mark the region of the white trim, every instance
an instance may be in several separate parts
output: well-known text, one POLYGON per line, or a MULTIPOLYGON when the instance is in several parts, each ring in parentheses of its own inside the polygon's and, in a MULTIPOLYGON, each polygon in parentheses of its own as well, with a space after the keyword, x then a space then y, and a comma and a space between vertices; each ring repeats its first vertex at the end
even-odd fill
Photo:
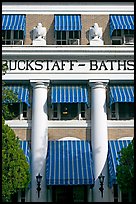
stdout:
POLYGON ((134 12, 134 2, 2 2, 2 8, 3 14, 50 14, 94 14, 133 14, 134 12))
MULTIPOLYGON (((82 128, 91 127, 91 122, 90 120, 86 121, 88 120, 80 120, 82 121, 76 120, 61 121, 55 120, 57 121, 53 120, 49 120, 51 121, 48 121, 48 127, 51 128, 58 128, 56 127, 61 128, 80 128, 78 127, 82 128)), ((119 121, 107 120, 107 124, 108 128, 134 128, 134 120, 123 120, 125 121, 121 120, 119 121)), ((10 127, 15 128, 31 128, 31 120, 22 120, 24 121, 18 120, 8 120, 4 122, 10 126, 10 127)))
POLYGON ((81 140, 79 138, 73 137, 63 137, 65 138, 60 138, 58 141, 71 140, 81 140))
POLYGON ((63 56, 67 55, 72 56, 91 56, 89 55, 96 56, 113 56, 111 55, 120 56, 125 55, 129 56, 133 56, 134 54, 134 45, 115 45, 117 46, 111 45, 96 46, 82 45, 61 45, 56 45, 36 46, 31 45, 15 46, 17 45, 11 46, 3 45, 2 48, 2 53, 4 57, 11 55, 12 56, 35 56, 33 55, 38 56, 38 55, 43 56, 48 55, 48 56, 52 55, 63 56))
POLYGON ((134 128, 134 120, 121 120, 117 121, 119 120, 116 121, 112 120, 108 120, 107 123, 108 128, 134 128))
MULTIPOLYGON (((55 72, 54 74, 50 73, 50 74, 43 73, 39 74, 31 74, 31 79, 42 79, 44 80, 46 78, 50 80, 63 80, 68 81, 69 79, 74 80, 87 80, 91 78, 93 79, 97 79, 96 78, 101 80, 104 76, 105 79, 111 80, 115 80, 119 82, 122 80, 130 80, 134 80, 134 72, 125 74, 119 73, 106 74, 104 73, 100 74, 96 73, 81 73, 79 74, 75 72, 76 73, 73 73, 59 74, 55 72), (126 78, 127 76, 127 79, 126 78)), ((12 81, 12 80, 16 81, 20 80, 30 80, 30 74, 22 74, 24 73, 18 74, 20 73, 14 74, 7 74, 3 76, 2 77, 3 80, 7 80, 12 81)))
POLYGON ((117 139, 119 140, 132 140, 134 138, 132 137, 123 137, 121 138, 117 139))
POLYGON ((91 55, 94 56, 98 57, 99 56, 113 56, 114 58, 118 56, 129 56, 133 57, 134 55, 134 45, 107 45, 99 46, 79 45, 61 45, 51 45, 43 46, 23 45, 24 46, 17 45, 11 46, 3 45, 2 48, 2 55, 3 59, 8 57, 9 59, 9 56, 14 57, 18 57, 22 56, 25 58, 29 56, 37 57, 39 56, 41 57, 46 55, 47 56, 76 56, 78 57, 83 56, 87 57, 91 55))
POLYGON ((10 126, 12 128, 31 128, 31 121, 29 120, 6 120, 5 123, 6 124, 10 126))

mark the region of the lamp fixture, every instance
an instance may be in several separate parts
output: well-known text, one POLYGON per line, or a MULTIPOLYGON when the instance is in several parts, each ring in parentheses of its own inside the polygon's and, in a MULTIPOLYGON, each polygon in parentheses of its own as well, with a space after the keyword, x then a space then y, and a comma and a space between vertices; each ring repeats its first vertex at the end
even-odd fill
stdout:
POLYGON ((99 190, 101 191, 101 195, 103 198, 103 194, 104 188, 103 187, 104 183, 104 179, 105 177, 106 176, 102 175, 102 172, 99 177, 97 178, 99 178, 100 186, 99 190))
POLYGON ((41 177, 40 172, 36 177, 37 185, 38 197, 39 199, 40 195, 41 187, 40 188, 41 184, 42 176, 41 177))

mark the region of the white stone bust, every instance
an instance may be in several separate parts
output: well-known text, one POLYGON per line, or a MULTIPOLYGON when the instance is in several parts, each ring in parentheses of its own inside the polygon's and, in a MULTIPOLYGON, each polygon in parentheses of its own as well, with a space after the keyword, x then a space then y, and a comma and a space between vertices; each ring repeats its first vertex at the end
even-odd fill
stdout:
POLYGON ((97 25, 99 24, 95 23, 94 24, 91 28, 90 26, 89 39, 92 40, 98 40, 102 39, 102 28, 97 25))
POLYGON ((32 41, 36 40, 41 41, 46 40, 46 28, 42 26, 42 23, 37 23, 39 24, 35 27, 32 28, 34 29, 30 32, 30 36, 31 40, 34 40, 32 41))

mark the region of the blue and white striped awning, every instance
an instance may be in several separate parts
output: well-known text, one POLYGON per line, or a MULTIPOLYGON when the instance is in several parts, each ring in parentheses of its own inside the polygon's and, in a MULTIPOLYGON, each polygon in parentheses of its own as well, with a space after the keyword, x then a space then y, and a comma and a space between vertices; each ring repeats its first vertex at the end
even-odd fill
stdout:
POLYGON ((134 86, 128 86, 130 85, 126 86, 128 85, 124 86, 110 86, 110 106, 112 103, 121 102, 134 102, 134 86))
POLYGON ((30 164, 30 148, 28 142, 29 141, 24 141, 20 140, 19 143, 20 141, 20 146, 24 153, 26 157, 28 163, 30 164))
POLYGON ((128 29, 134 30, 134 15, 110 15, 110 36, 112 36, 113 31, 119 29, 123 29, 123 30, 125 29, 130 30, 128 29))
POLYGON ((6 15, 8 14, 3 14, 2 17, 2 30, 20 30, 24 31, 25 34, 26 32, 26 16, 24 15, 15 14, 13 15, 10 14, 6 15))
MULTIPOLYGON (((13 85, 9 86, 4 86, 4 89, 8 90, 12 90, 14 94, 16 94, 18 98, 18 101, 16 102, 23 102, 27 104, 29 106, 30 106, 29 99, 29 91, 28 87, 16 85, 15 86, 13 85)), ((5 101, 6 104, 6 102, 10 103, 13 101, 5 101)))
POLYGON ((54 24, 54 30, 57 31, 80 31, 82 28, 81 20, 81 16, 79 15, 55 15, 54 24))
POLYGON ((132 140, 109 140, 108 143, 108 161, 109 177, 109 187, 111 188, 113 185, 114 184, 116 183, 116 170, 118 164, 119 166, 119 160, 118 160, 120 157, 118 153, 120 152, 122 148, 126 148, 131 141, 132 140))
POLYGON ((67 86, 63 86, 59 85, 61 86, 52 86, 51 91, 51 102, 54 103, 88 103, 88 94, 87 87, 85 86, 72 86, 72 85, 67 86))
POLYGON ((64 141, 49 141, 48 145, 48 149, 46 163, 46 184, 49 185, 94 185, 94 175, 93 170, 92 153, 89 142, 88 141, 70 140, 64 141))

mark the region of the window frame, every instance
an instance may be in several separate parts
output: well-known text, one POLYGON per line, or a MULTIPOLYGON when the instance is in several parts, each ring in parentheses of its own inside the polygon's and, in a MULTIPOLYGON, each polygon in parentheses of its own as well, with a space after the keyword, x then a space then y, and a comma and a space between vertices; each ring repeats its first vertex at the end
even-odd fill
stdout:
POLYGON ((109 120, 129 120, 134 119, 134 116, 133 115, 131 116, 132 113, 129 111, 130 107, 129 108, 130 104, 131 103, 124 102, 124 103, 126 107, 125 109, 126 111, 121 119, 120 112, 121 109, 120 109, 122 101, 120 104, 120 102, 116 103, 118 102, 111 104, 109 111, 109 120), (113 117, 112 115, 113 113, 113 117))
POLYGON ((127 45, 134 44, 134 31, 130 29, 126 30, 127 29, 116 29, 118 30, 114 30, 111 38, 111 44, 113 45, 127 45), (125 39, 130 38, 131 38, 132 42, 130 42, 125 39), (120 43, 120 44, 117 43, 118 40, 120 43), (112 43, 114 42, 115 44, 112 43))
MULTIPOLYGON (((57 105, 52 104, 51 109, 51 115, 50 116, 51 120, 66 120, 64 119, 62 119, 61 112, 61 103, 54 103, 57 105), (53 107, 56 106, 57 106, 57 110, 54 111, 58 114, 57 115, 56 117, 52 116, 54 115, 54 112, 53 107)), ((80 104, 82 103, 77 103, 77 117, 76 117, 78 121, 79 120, 86 120, 87 112, 87 107, 85 103, 83 103, 82 104, 84 104, 84 110, 80 109, 82 108, 82 105, 80 104), (84 117, 83 118, 82 113, 84 113, 84 117)), ((65 119, 67 120, 76 120, 76 119, 65 119)))
POLYGON ((2 45, 24 45, 24 31, 20 30, 2 30, 2 45), (14 39, 15 34, 19 37, 15 38, 14 39), (6 37, 9 35, 9 38, 6 37))
POLYGON ((79 31, 59 31, 55 31, 55 44, 58 45, 80 45, 81 33, 80 29, 79 31), (63 32, 65 32, 65 34, 66 38, 64 39, 62 39, 62 36, 63 32), (60 39, 57 39, 58 32, 60 32, 60 39), (73 32, 73 38, 71 37, 70 36, 70 32, 73 32), (76 38, 76 32, 78 32, 78 36, 76 38), (57 44, 58 41, 60 41, 60 44, 57 44), (65 42, 65 44, 62 43, 65 42))
MULTIPOLYGON (((76 186, 72 185, 70 186, 53 186, 52 189, 52 198, 53 202, 60 202, 59 198, 64 198, 62 199, 67 198, 68 200, 68 196, 70 198, 69 202, 87 202, 87 186, 84 185, 80 186, 82 185, 78 185, 76 186)), ((65 202, 64 200, 63 202, 65 202)))
POLYGON ((20 102, 20 120, 27 120, 28 118, 28 107, 26 103, 20 102), (26 109, 25 110, 25 108, 26 108, 26 109))
MULTIPOLYGON (((7 120, 28 120, 28 107, 26 103, 22 102, 18 102, 16 103, 12 103, 12 105, 14 105, 16 107, 18 106, 15 104, 19 104, 19 109, 18 107, 17 113, 18 115, 11 119, 4 119, 7 120)), ((11 106, 11 103, 9 103, 10 104, 11 106)))
POLYGON ((113 187, 113 192, 114 198, 114 202, 119 202, 119 189, 118 184, 114 184, 113 187))
POLYGON ((16 202, 26 202, 26 189, 23 189, 18 191, 18 196, 17 200, 19 200, 16 202))

